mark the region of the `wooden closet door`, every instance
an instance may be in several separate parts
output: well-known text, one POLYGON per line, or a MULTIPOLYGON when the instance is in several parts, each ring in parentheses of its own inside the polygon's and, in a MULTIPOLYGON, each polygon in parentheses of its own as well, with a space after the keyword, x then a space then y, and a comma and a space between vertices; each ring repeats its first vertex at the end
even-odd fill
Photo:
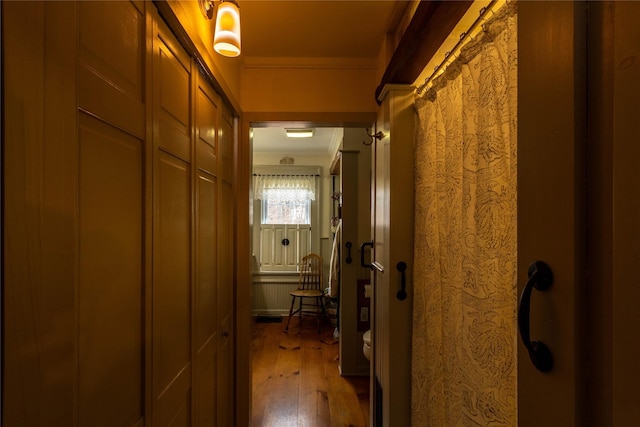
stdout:
POLYGON ((6 173, 5 264, 5 346, 3 426, 41 426, 46 425, 83 426, 142 426, 144 402, 143 339, 145 105, 145 15, 143 2, 12 2, 3 4, 3 41, 7 56, 4 105, 9 115, 5 130, 6 173))
POLYGON ((143 2, 79 2, 78 7, 79 36, 78 61, 79 126, 78 131, 79 163, 79 246, 78 323, 78 410, 80 426, 142 425, 144 394, 143 352, 144 346, 143 324, 144 218, 145 106, 145 17, 143 2))
POLYGON ((161 20, 151 2, 131 1, 52 2, 8 2, 2 4, 3 52, 10 60, 3 64, 4 187, 3 260, 3 424, 10 427, 69 426, 232 426, 233 366, 232 314, 233 292, 233 121, 228 111, 220 132, 220 98, 210 87, 194 77, 192 61, 161 20), (223 186, 217 175, 225 169, 223 186), (219 154, 219 139, 226 148, 219 154))
POLYGON ((234 378, 233 379, 234 366, 233 339, 234 275, 234 260, 235 246, 234 242, 235 210, 232 175, 234 154, 234 129, 233 120, 230 111, 223 107, 220 124, 219 143, 220 147, 219 168, 221 172, 219 194, 219 241, 218 262, 219 268, 217 297, 218 301, 218 313, 217 322, 219 333, 218 345, 217 414, 218 426, 233 426, 234 378))
POLYGON ((151 332, 152 346, 152 366, 153 426, 191 426, 192 372, 192 329, 191 325, 192 295, 192 174, 191 166, 192 147, 191 80, 191 61, 166 27, 159 19, 154 22, 153 49, 153 119, 154 137, 153 163, 153 268, 151 332))
POLYGON ((207 82, 198 74, 195 97, 196 139, 196 233, 196 267, 194 325, 194 401, 195 427, 216 426, 217 364, 217 343, 219 332, 217 319, 218 259, 218 179, 216 175, 217 170, 218 142, 217 138, 219 111, 219 98, 207 82))

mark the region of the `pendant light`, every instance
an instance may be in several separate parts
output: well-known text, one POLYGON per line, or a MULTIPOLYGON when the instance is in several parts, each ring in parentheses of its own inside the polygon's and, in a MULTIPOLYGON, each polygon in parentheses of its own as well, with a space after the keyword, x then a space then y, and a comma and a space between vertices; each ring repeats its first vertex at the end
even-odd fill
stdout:
POLYGON ((231 57, 237 57, 241 51, 240 20, 239 7, 235 1, 221 1, 218 7, 216 20, 213 46, 215 51, 224 56, 231 57))

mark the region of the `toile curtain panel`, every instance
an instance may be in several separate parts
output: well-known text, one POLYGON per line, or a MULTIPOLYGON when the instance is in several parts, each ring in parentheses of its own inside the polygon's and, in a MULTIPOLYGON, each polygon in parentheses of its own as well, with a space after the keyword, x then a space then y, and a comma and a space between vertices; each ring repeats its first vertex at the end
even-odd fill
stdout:
POLYGON ((458 56, 431 87, 416 96, 417 123, 416 138, 416 199, 413 343, 412 366, 412 426, 517 426, 516 365, 516 312, 517 300, 516 277, 516 212, 517 60, 516 7, 513 2, 500 10, 483 26, 483 32, 463 48, 458 56))

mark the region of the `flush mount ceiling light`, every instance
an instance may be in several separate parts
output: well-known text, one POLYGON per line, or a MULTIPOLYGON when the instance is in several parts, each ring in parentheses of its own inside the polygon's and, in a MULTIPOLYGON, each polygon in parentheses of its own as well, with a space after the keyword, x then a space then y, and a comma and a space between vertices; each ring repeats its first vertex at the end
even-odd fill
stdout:
POLYGON ((314 134, 314 129, 310 129, 306 128, 308 129, 286 129, 285 128, 287 137, 294 138, 309 138, 313 136, 314 134))
MULTIPOLYGON (((235 0, 221 0, 217 8, 213 46, 215 51, 224 56, 231 57, 235 57, 239 56, 241 51, 240 20, 239 6, 235 0)), ((212 19, 214 12, 214 0, 199 0, 200 7, 203 13, 208 19, 212 19)))

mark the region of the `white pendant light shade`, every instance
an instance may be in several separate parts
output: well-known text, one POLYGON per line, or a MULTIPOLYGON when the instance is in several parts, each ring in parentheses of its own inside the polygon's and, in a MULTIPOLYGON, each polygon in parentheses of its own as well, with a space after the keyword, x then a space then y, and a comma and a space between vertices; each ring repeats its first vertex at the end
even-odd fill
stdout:
POLYGON ((214 39, 214 50, 223 56, 232 57, 237 57, 240 53, 241 42, 240 35, 240 16, 238 6, 232 2, 228 1, 224 1, 219 5, 216 19, 214 39))

